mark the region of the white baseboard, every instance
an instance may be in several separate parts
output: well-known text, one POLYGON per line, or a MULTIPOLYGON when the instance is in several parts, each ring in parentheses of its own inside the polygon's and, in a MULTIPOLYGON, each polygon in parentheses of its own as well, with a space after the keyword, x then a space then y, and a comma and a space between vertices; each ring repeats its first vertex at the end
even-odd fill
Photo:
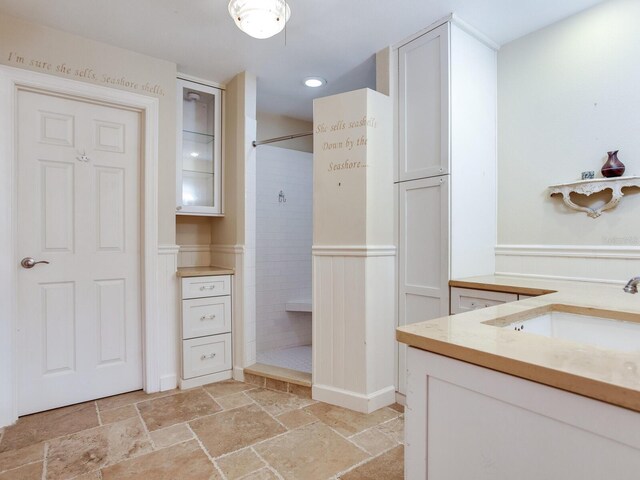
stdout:
POLYGON ((240 367, 233 367, 233 379, 237 381, 244 382, 244 369, 240 367))
POLYGON ((168 375, 162 375, 160 378, 160 391, 166 391, 176 389, 178 385, 178 376, 174 374, 168 375))
POLYGON ((606 283, 613 284, 624 284, 629 278, 640 274, 640 247, 631 246, 573 245, 499 245, 495 247, 496 261, 496 274, 536 278, 606 283))
POLYGON ((314 385, 312 387, 312 398, 316 400, 367 414, 386 406, 392 405, 396 399, 396 391, 393 385, 367 395, 323 385, 314 385))
POLYGON ((232 379, 232 370, 229 370, 221 372, 197 377, 189 379, 179 379, 179 388, 184 390, 193 388, 225 380, 232 379))

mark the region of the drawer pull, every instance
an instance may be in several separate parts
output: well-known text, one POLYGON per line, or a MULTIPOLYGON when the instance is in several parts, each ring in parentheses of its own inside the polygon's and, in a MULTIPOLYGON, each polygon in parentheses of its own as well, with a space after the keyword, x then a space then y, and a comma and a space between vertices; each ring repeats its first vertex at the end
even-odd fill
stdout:
POLYGON ((201 355, 201 360, 213 359, 216 355, 216 353, 212 353, 207 355, 205 354, 201 355))
POLYGON ((205 286, 201 286, 200 289, 202 291, 208 290, 212 290, 215 289, 215 285, 203 285, 205 286))
POLYGON ((208 315, 204 315, 200 317, 200 320, 203 321, 208 320, 212 320, 216 318, 216 315, 212 314, 208 315))

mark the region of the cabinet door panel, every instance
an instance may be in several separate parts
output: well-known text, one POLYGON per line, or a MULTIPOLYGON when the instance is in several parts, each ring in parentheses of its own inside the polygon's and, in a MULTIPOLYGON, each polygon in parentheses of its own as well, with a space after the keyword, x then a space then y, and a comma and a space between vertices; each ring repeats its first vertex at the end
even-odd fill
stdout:
POLYGON ((221 179, 222 167, 221 125, 222 117, 222 90, 183 80, 178 80, 177 85, 177 163, 176 178, 177 214, 222 215, 222 183, 221 179))
POLYGON ((449 26, 446 24, 431 31, 400 48, 399 55, 399 180, 402 181, 449 174, 449 26))
MULTIPOLYGON (((423 321, 447 315, 449 308, 449 176, 444 176, 411 181, 401 183, 399 187, 400 200, 399 234, 399 324, 404 325, 423 321)), ((404 393, 406 380, 405 373, 406 345, 399 345, 399 392, 404 393)))

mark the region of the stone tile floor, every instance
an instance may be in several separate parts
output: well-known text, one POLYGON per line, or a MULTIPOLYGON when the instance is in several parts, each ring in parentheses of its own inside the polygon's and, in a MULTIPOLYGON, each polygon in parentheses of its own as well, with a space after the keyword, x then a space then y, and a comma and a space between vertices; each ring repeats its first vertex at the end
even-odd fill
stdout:
POLYGON ((403 415, 399 406, 384 408, 368 415, 313 401, 303 389, 300 395, 265 389, 246 383, 227 381, 185 391, 178 390, 148 395, 141 392, 134 392, 23 417, 14 425, 0 431, 0 480, 64 480, 127 480, 140 479, 163 480, 266 480, 277 479, 296 480, 365 479, 390 480, 403 479, 403 415))

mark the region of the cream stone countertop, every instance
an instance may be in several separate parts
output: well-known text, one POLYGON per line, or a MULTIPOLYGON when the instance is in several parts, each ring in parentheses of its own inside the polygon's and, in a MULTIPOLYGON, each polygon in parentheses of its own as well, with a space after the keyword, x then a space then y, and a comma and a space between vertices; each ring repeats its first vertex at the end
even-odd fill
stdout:
POLYGON ((230 268, 213 266, 203 266, 201 267, 179 267, 177 270, 177 276, 180 278, 203 276, 228 275, 234 275, 234 270, 230 268))
POLYGON ((620 285, 565 281, 552 281, 503 276, 483 276, 451 281, 451 286, 527 294, 543 294, 537 297, 400 327, 396 332, 397 340, 410 346, 474 364, 640 412, 640 351, 628 353, 517 331, 492 325, 506 325, 554 309, 640 323, 640 295, 625 294, 620 285))

